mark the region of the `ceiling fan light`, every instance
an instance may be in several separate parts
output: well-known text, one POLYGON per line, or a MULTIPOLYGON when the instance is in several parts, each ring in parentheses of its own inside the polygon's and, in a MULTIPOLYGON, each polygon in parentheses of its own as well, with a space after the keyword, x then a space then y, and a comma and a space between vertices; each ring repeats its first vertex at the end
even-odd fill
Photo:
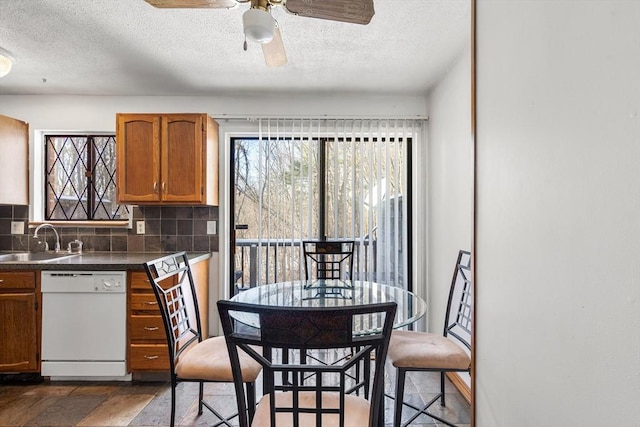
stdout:
POLYGON ((15 60, 8 52, 1 48, 0 49, 0 78, 6 76, 11 70, 13 64, 15 60))
POLYGON ((252 8, 243 13, 243 21, 244 33, 247 39, 262 44, 270 42, 273 38, 275 27, 275 21, 269 13, 260 9, 252 8))

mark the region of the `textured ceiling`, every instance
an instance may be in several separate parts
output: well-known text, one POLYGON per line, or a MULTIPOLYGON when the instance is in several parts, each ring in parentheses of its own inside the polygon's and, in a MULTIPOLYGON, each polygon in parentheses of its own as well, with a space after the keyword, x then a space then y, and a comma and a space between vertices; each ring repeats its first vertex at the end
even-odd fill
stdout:
POLYGON ((338 92, 389 94, 424 93, 452 64, 468 43, 470 36, 470 0, 374 0, 375 16, 367 26, 300 17, 289 14, 281 7, 274 8, 272 13, 280 25, 289 63, 281 68, 267 68, 259 45, 249 43, 248 51, 243 51, 242 14, 249 6, 239 5, 233 9, 156 9, 142 0, 0 0, 0 46, 13 54, 17 60, 11 73, 0 80, 0 94, 177 95, 206 95, 247 92, 329 93, 338 92))

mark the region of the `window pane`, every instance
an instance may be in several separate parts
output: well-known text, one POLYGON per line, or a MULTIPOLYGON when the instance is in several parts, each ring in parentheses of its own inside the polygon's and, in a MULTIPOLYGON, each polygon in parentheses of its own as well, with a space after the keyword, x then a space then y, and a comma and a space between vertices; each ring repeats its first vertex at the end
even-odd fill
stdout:
POLYGON ((88 181, 85 173, 87 168, 86 161, 87 138, 82 136, 62 136, 58 137, 47 137, 47 207, 48 219, 62 220, 69 219, 87 219, 87 207, 88 181))
POLYGON ((107 220, 128 218, 128 211, 125 206, 117 206, 115 198, 115 136, 67 135, 45 136, 46 146, 46 199, 45 218, 49 220, 107 220))
POLYGON ((347 134, 343 137, 339 132, 337 139, 327 141, 327 167, 326 171, 327 191, 326 195, 327 211, 327 220, 326 234, 329 239, 353 238, 357 241, 356 262, 355 268, 359 278, 397 284, 403 281, 402 203, 404 189, 403 176, 404 165, 406 157, 404 140, 397 138, 383 138, 357 137, 347 134))
POLYGON ((112 136, 98 136, 93 138, 94 148, 94 162, 92 187, 95 195, 95 201, 93 211, 93 219, 99 220, 110 219, 126 219, 128 216, 125 209, 116 203, 116 190, 115 177, 116 165, 115 138, 112 136))

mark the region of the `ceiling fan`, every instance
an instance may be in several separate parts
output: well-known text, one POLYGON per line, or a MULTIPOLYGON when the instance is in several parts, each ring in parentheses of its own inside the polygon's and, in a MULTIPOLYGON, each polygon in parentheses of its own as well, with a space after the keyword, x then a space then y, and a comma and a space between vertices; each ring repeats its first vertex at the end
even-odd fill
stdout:
POLYGON ((282 6, 287 12, 299 16, 367 25, 374 14, 373 0, 144 0, 148 3, 158 8, 201 8, 226 9, 234 7, 240 4, 250 4, 250 8, 243 14, 243 23, 245 38, 244 50, 246 50, 246 38, 262 45, 263 52, 267 66, 272 67, 278 67, 288 63, 278 23, 271 15, 271 8, 275 6, 282 6))

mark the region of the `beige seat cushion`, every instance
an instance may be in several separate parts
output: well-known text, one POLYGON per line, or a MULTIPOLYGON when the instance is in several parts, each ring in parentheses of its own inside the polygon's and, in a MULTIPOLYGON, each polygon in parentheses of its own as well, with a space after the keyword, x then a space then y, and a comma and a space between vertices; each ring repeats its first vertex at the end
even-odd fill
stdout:
MULTIPOLYGON (((199 343, 198 343, 181 355, 175 369, 177 376, 183 379, 199 379, 212 381, 233 382, 233 377, 225 337, 221 336, 209 338, 199 343)), ((239 356, 244 382, 254 382, 261 371, 261 367, 259 363, 254 360, 241 350, 239 356)))
MULTIPOLYGON (((368 401, 364 398, 352 395, 345 395, 345 427, 365 427, 369 426, 369 417, 370 405, 368 401)), ((265 395, 260 401, 256 409, 255 415, 251 427, 270 427, 270 395, 265 395)), ((323 395, 323 407, 332 408, 339 408, 339 394, 335 392, 325 392, 323 395)), ((301 392, 299 396, 301 408, 310 408, 315 407, 315 392, 301 392)), ((280 407, 292 407, 292 400, 293 394, 290 392, 278 392, 276 395, 276 405, 280 407)), ((293 426, 293 418, 292 414, 286 413, 278 413, 276 416, 276 423, 277 427, 286 427, 293 426)), ((322 421, 322 427, 330 427, 339 426, 339 416, 336 414, 324 414, 322 421)), ((315 418, 315 414, 300 414, 300 426, 309 427, 316 427, 315 418)))
POLYGON ((469 356, 461 347, 451 340, 441 335, 411 331, 400 330, 393 331, 389 345, 388 356, 389 361, 397 368, 411 368, 465 370, 469 368, 471 361, 469 356))

